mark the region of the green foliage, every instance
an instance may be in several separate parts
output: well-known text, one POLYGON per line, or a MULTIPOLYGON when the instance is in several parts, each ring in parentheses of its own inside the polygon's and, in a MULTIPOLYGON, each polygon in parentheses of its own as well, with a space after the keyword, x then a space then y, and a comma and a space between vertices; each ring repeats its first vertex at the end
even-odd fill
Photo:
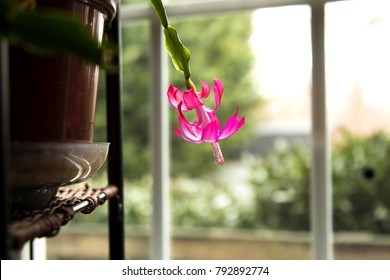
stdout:
POLYGON ((166 13, 165 8, 161 0, 150 0, 153 6, 164 29, 165 45, 167 52, 168 52, 177 71, 181 71, 184 73, 184 77, 188 80, 190 77, 190 68, 189 64, 190 58, 190 52, 184 45, 180 39, 178 33, 176 29, 169 25, 166 13))
POLYGON ((374 134, 368 139, 361 137, 355 137, 343 130, 343 143, 336 147, 333 156, 334 206, 334 224, 335 230, 370 230, 385 233, 390 233, 390 162, 389 158, 390 152, 390 136, 383 133, 374 134))
POLYGON ((176 70, 184 72, 184 75, 186 79, 190 78, 190 69, 189 65, 190 57, 190 52, 182 43, 179 37, 177 30, 169 26, 164 29, 165 41, 165 45, 168 52, 171 57, 176 70))
MULTIPOLYGON (((170 202, 171 222, 174 227, 219 227, 242 228, 248 228, 252 227, 253 218, 253 203, 240 199, 229 186, 220 182, 209 180, 180 177, 172 179, 170 189, 170 202)), ((151 220, 151 194, 152 180, 148 175, 136 181, 126 182, 124 207, 125 223, 128 225, 146 227, 150 226, 151 220)), ((89 216, 77 215, 74 223, 86 221, 102 223, 107 221, 107 214, 106 207, 99 207, 89 216)))
MULTIPOLYGON (((355 137, 346 131, 342 131, 343 141, 335 144, 333 148, 332 157, 333 201, 333 219, 335 231, 368 231, 386 233, 390 233, 390 162, 388 158, 390 154, 390 137, 382 132, 368 138, 360 137, 355 137)), ((276 229, 309 230, 309 151, 298 145, 288 148, 277 150, 265 159, 260 159, 253 165, 252 174, 252 183, 256 197, 257 218, 256 223, 261 227, 276 229)))
POLYGON ((249 227, 253 219, 253 204, 248 201, 243 201, 233 192, 231 187, 221 182, 211 180, 191 179, 183 177, 179 177, 174 180, 171 190, 171 212, 172 224, 176 227, 226 227, 245 228, 249 227))
POLYGON ((168 26, 168 21, 164 6, 161 0, 150 0, 151 4, 152 2, 153 7, 157 13, 161 23, 164 28, 167 28, 168 26))
POLYGON ((142 177, 149 169, 149 127, 149 117, 150 113, 149 100, 149 72, 148 68, 149 60, 149 46, 148 42, 149 34, 148 26, 142 24, 138 25, 124 25, 122 30, 123 42, 123 47, 122 51, 123 59, 123 128, 125 176, 130 179, 136 179, 142 177))
POLYGON ((124 211, 125 219, 126 224, 146 226, 149 226, 151 222, 151 216, 152 210, 151 203, 152 185, 152 181, 149 176, 145 176, 139 180, 128 182, 125 191, 125 207, 124 211))
POLYGON ((309 224, 308 214, 309 208, 309 199, 308 195, 309 187, 309 155, 307 150, 302 145, 298 144, 288 147, 287 144, 280 143, 275 146, 276 150, 265 158, 261 158, 254 162, 251 171, 251 182, 253 186, 255 199, 256 203, 255 207, 256 215, 255 225, 262 228, 297 230, 309 230, 309 224))

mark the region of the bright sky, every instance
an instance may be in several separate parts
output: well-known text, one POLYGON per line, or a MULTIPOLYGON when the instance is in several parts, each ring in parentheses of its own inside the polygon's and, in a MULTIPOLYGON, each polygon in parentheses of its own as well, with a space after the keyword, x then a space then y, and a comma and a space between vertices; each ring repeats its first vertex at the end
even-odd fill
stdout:
POLYGON ((311 62, 309 8, 301 6, 297 7, 270 8, 257 10, 253 16, 254 29, 252 38, 256 54, 258 55, 257 68, 260 85, 262 94, 269 97, 282 96, 285 98, 293 98, 297 90, 301 91, 302 84, 307 84, 310 74, 311 62))
MULTIPOLYGON (((377 1, 373 0, 360 1, 359 0, 331 3, 326 6, 326 52, 328 108, 330 112, 341 111, 347 104, 349 95, 354 85, 358 82, 362 88, 364 101, 372 107, 384 112, 390 112, 390 1, 386 0, 377 1)), ((302 103, 309 86, 311 73, 310 10, 308 6, 292 6, 288 7, 261 9, 255 12, 253 19, 254 31, 252 42, 258 56, 257 70, 261 94, 271 99, 282 99, 292 103, 292 105, 302 103)))

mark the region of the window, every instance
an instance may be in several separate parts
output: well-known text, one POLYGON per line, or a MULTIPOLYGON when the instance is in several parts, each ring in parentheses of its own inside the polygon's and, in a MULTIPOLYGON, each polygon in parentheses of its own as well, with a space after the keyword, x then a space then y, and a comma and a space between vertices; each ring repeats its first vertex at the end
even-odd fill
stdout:
POLYGON ((390 244, 384 236, 377 238, 376 245, 359 243, 359 231, 369 232, 368 226, 377 229, 373 233, 388 232, 390 221, 390 206, 384 197, 389 197, 389 165, 383 156, 389 151, 389 138, 370 138, 374 132, 389 133, 388 86, 386 79, 390 71, 388 39, 390 15, 387 1, 330 1, 323 7, 316 1, 284 0, 276 4, 272 1, 229 0, 223 1, 177 1, 167 2, 171 23, 179 29, 183 41, 191 50, 194 81, 203 80, 211 85, 213 77, 219 77, 226 85, 221 108, 221 118, 225 121, 237 104, 241 115, 247 115, 247 124, 233 138, 220 142, 228 163, 222 168, 214 166, 210 146, 185 143, 173 135, 173 124, 176 120, 165 99, 167 84, 181 85, 180 75, 172 67, 161 44, 160 27, 149 10, 148 1, 123 1, 122 18, 123 24, 125 164, 127 177, 126 220, 131 241, 127 241, 126 258, 189 258, 320 259, 389 258, 390 244), (365 216, 366 224, 359 227, 353 221, 357 215, 349 200, 359 195, 372 200, 361 204, 362 212, 373 212, 365 216), (372 154, 366 143, 375 143, 377 148, 372 154), (339 127, 347 128, 350 134, 339 134, 339 127), (359 248, 373 249, 369 255, 362 253, 359 248), (201 231, 216 225, 219 229, 201 231), (355 157, 343 157, 348 151, 355 157), (352 141, 343 146, 345 137, 352 141))

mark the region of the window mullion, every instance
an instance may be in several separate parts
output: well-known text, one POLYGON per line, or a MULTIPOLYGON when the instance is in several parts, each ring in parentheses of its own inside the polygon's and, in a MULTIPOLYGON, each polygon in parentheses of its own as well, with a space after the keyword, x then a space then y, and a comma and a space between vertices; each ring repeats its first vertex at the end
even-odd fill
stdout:
POLYGON ((312 109, 312 153, 311 176, 311 228, 313 241, 312 245, 313 255, 313 259, 333 259, 333 253, 332 211, 332 189, 330 157, 330 142, 328 138, 326 103, 325 76, 325 8, 323 3, 311 6, 312 14, 311 20, 312 38, 312 109))
MULTIPOLYGON (((292 5, 299 5, 310 4, 319 0, 210 0, 206 1, 196 1, 184 3, 166 3, 165 5, 169 18, 183 16, 192 16, 210 14, 219 14, 223 12, 233 12, 273 7, 292 5)), ((122 6, 121 17, 123 21, 135 21, 155 17, 153 9, 150 5, 145 5, 130 4, 122 6)), ((330 0, 333 1, 345 1, 343 0, 330 0)))
POLYGON ((150 119, 152 153, 151 158, 151 171, 153 179, 152 196, 152 223, 151 246, 151 259, 170 259, 170 252, 169 191, 169 155, 168 102, 165 93, 168 81, 167 74, 167 57, 163 42, 163 35, 159 20, 155 18, 151 20, 151 36, 150 40, 151 44, 150 67, 151 74, 150 95, 151 108, 150 119))

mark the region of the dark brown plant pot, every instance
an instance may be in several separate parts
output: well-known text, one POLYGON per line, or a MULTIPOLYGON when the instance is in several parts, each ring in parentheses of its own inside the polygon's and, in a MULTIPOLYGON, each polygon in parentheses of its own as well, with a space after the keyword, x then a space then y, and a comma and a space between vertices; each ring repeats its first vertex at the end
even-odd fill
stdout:
MULTIPOLYGON (((99 71, 98 66, 85 61, 74 55, 68 54, 63 54, 52 56, 33 55, 17 47, 11 47, 10 51, 11 131, 11 141, 93 141, 95 109, 99 71)), ((68 11, 81 19, 87 31, 101 43, 105 21, 110 21, 116 13, 116 0, 36 0, 37 7, 42 8, 58 9, 64 11, 68 11)))
MULTIPOLYGON (((16 208, 34 209, 44 207, 54 196, 59 186, 81 181, 75 179, 71 172, 75 172, 75 167, 79 168, 78 160, 86 160, 76 155, 66 145, 66 150, 62 149, 64 143, 91 143, 93 149, 97 149, 97 156, 100 164, 104 164, 105 151, 93 146, 93 138, 99 69, 97 65, 88 62, 72 54, 59 54, 52 56, 34 55, 18 47, 10 47, 10 98, 11 140, 13 147, 11 154, 11 181, 13 204, 16 208), (54 178, 41 178, 45 174, 53 174, 59 172, 59 181, 54 178), (44 157, 44 170, 38 168, 44 157), (67 174, 71 180, 60 179, 67 174), (37 182, 27 186, 25 182, 37 182), (77 161, 69 158, 77 156, 77 161), (51 185, 46 182, 56 182, 51 185), (42 145, 36 143, 50 143, 42 145), (59 153, 60 159, 55 157, 59 153), (19 179, 24 176, 23 181, 19 179)), ((36 0, 37 7, 55 9, 68 12, 80 18, 86 29, 97 41, 101 42, 105 25, 112 20, 116 12, 116 0, 36 0)), ((88 159, 87 164, 94 164, 95 159, 88 159)), ((77 169, 78 173, 86 171, 77 169)))

